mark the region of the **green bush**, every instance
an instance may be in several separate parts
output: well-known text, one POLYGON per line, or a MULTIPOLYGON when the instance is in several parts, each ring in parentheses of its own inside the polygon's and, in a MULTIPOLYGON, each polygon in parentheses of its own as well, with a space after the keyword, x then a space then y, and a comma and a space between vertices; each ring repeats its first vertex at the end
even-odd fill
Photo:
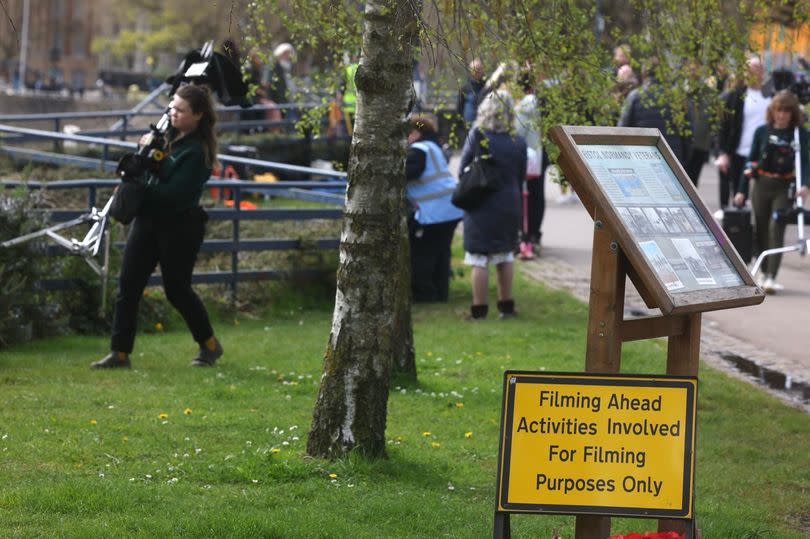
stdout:
MULTIPOLYGON (((47 293, 38 286, 38 281, 51 273, 53 269, 53 263, 49 259, 41 242, 29 241, 0 249, 0 347, 16 342, 29 339, 36 335, 52 333, 52 321, 55 317, 55 307, 49 300, 47 293)), ((40 192, 30 192, 20 189, 9 193, 0 193, 0 238, 4 241, 21 236, 45 227, 47 216, 39 212, 30 211, 39 201, 41 197, 40 192)))

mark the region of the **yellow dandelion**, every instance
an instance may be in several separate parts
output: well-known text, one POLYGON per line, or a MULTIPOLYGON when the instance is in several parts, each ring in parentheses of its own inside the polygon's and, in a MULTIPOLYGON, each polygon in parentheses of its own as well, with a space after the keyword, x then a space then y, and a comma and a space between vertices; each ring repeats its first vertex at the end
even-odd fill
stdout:
POLYGON ((278 448, 273 447, 270 451, 273 455, 274 454, 280 453, 281 450, 278 448))
POLYGON ((473 434, 473 432, 472 431, 468 431, 464 433, 464 437, 467 438, 471 438, 473 434))
POLYGON ((441 444, 437 442, 432 442, 431 445, 432 448, 437 448, 441 447, 441 444))
POLYGON ((429 431, 425 431, 421 434, 425 437, 427 437, 431 436, 431 432, 429 431))
POLYGON ((167 412, 161 412, 159 415, 159 419, 166 419, 169 417, 167 412))
POLYGON ((154 325, 156 331, 161 332, 163 331, 163 327, 162 323, 158 322, 154 325))
POLYGON ((122 440, 124 443, 128 442, 128 436, 123 436, 122 440))
POLYGON ((430 351, 429 351, 425 354, 429 357, 432 357, 433 355, 434 354, 430 351))
POLYGON ((464 407, 464 403, 462 402, 456 402, 455 404, 456 408, 462 408, 464 407))
POLYGON ((192 409, 188 407, 184 409, 184 414, 187 415, 191 415, 192 413, 192 409))
POLYGON ((330 473, 328 478, 335 479, 338 477, 337 474, 333 473, 330 473))
POLYGON ((95 419, 91 419, 90 422, 91 425, 95 425, 97 424, 97 420, 95 419))

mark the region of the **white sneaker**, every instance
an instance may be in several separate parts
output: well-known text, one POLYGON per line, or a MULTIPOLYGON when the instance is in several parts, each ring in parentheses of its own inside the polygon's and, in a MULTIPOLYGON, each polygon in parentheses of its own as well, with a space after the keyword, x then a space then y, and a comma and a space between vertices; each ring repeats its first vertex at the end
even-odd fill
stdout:
POLYGON ((776 291, 776 287, 775 289, 776 284, 772 277, 768 276, 765 280, 762 286, 763 289, 766 294, 774 294, 776 291))
POLYGON ((756 285, 761 288, 764 286, 764 283, 766 279, 764 273, 760 273, 756 276, 755 281, 756 285))

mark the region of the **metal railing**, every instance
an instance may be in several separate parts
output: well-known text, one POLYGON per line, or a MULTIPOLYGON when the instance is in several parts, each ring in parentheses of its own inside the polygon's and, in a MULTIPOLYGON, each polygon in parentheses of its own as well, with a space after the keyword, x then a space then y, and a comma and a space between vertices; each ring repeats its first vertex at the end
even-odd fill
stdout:
MULTIPOLYGON (((232 295, 235 299, 239 282, 281 279, 291 277, 310 276, 324 272, 322 268, 299 268, 293 269, 267 268, 245 270, 239 267, 239 252, 307 249, 328 250, 336 249, 340 239, 333 237, 304 240, 297 238, 257 238, 245 239, 241 237, 240 222, 251 220, 300 222, 315 219, 325 219, 336 220, 342 218, 345 183, 341 181, 315 181, 259 183, 249 181, 210 179, 206 186, 223 192, 227 189, 232 195, 232 207, 220 207, 206 208, 210 221, 231 221, 231 237, 227 239, 209 239, 204 241, 200 251, 205 253, 224 252, 230 253, 230 269, 226 271, 208 271, 194 272, 192 283, 217 283, 230 285, 232 295), (242 209, 243 193, 263 193, 283 197, 317 201, 334 206, 318 208, 268 208, 242 209)), ((60 209, 48 210, 50 220, 55 223, 65 222, 83 215, 96 206, 99 189, 113 189, 119 181, 106 179, 83 179, 47 182, 1 181, 0 186, 7 189, 22 187, 29 189, 88 189, 87 209, 60 209)), ((61 289, 75 287, 75 279, 49 279, 40 283, 47 289, 61 289)), ((160 275, 153 275, 148 282, 150 286, 162 284, 160 275)), ((66 254, 64 250, 55 247, 47 250, 50 255, 66 254)), ((114 242, 111 247, 122 249, 124 242, 114 242)))

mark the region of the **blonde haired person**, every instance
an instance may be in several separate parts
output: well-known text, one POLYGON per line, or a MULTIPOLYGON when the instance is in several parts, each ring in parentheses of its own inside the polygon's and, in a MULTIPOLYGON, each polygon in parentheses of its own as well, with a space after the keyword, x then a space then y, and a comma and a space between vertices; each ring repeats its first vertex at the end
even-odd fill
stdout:
POLYGON ((494 192, 490 193, 480 206, 463 214, 465 263, 472 267, 472 282, 473 294, 470 316, 474 321, 486 318, 488 311, 488 264, 495 264, 497 280, 497 304, 501 319, 515 315, 515 305, 512 293, 514 251, 518 243, 518 232, 521 220, 520 185, 526 174, 527 158, 526 142, 522 137, 512 134, 513 115, 511 98, 505 92, 496 92, 486 96, 479 106, 476 119, 463 147, 459 172, 471 163, 479 147, 482 154, 490 154, 499 171, 499 182, 494 192))

